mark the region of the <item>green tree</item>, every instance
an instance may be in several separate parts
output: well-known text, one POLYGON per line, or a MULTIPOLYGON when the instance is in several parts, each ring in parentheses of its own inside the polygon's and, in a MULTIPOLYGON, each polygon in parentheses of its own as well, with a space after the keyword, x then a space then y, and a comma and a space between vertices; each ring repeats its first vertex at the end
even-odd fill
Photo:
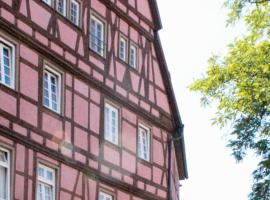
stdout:
POLYGON ((217 110, 214 119, 214 124, 218 125, 222 128, 229 127, 228 142, 228 146, 232 149, 232 153, 237 161, 241 161, 249 150, 253 150, 259 159, 259 163, 253 174, 253 183, 252 190, 249 196, 249 200, 270 200, 270 2, 266 0, 227 0, 224 5, 229 8, 228 21, 228 25, 236 23, 240 20, 245 23, 247 30, 246 35, 234 40, 229 46, 229 50, 226 56, 222 57, 215 55, 210 58, 207 73, 201 78, 195 81, 190 87, 191 91, 196 91, 202 94, 201 102, 205 105, 215 103, 217 110))

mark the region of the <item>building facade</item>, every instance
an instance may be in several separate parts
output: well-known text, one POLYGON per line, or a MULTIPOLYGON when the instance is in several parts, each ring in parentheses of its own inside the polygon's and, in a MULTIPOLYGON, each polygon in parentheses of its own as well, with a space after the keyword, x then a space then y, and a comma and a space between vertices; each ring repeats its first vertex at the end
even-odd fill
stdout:
POLYGON ((150 200, 179 199, 179 181, 187 178, 183 131, 183 125, 180 118, 158 34, 161 24, 155 0, 0 0, 0 200, 7 200, 150 200))

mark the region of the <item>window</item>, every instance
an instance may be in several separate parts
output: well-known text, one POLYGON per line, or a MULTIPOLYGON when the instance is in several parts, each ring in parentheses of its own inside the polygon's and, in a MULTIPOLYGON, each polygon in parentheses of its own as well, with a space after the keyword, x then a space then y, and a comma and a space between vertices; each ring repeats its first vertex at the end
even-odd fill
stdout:
POLYGON ((104 117, 105 121, 104 125, 105 129, 105 138, 106 140, 111 142, 117 145, 118 143, 118 132, 119 128, 118 121, 118 114, 119 110, 113 106, 107 103, 105 103, 105 115, 104 117))
POLYGON ((104 41, 104 23, 99 20, 94 16, 92 14, 90 21, 90 48, 97 53, 102 56, 104 55, 105 44, 104 41))
POLYGON ((41 0, 44 2, 50 6, 51 6, 51 0, 41 0))
POLYGON ((56 3, 56 10, 61 14, 64 16, 66 16, 66 0, 57 0, 56 3))
POLYGON ((100 192, 99 195, 99 200, 113 200, 113 196, 105 193, 104 192, 100 192))
POLYGON ((124 61, 126 61, 127 57, 126 59, 127 49, 127 40, 122 37, 120 37, 119 44, 119 58, 124 61))
POLYGON ((74 24, 77 26, 79 26, 80 20, 80 5, 79 1, 75 0, 55 0, 55 6, 52 6, 52 0, 41 0, 48 5, 53 7, 57 12, 66 17, 74 24))
POLYGON ((55 170, 44 165, 40 164, 38 164, 37 173, 37 193, 36 191, 37 200, 55 200, 55 170))
POLYGON ((71 0, 70 7, 70 19, 72 23, 78 26, 79 24, 79 19, 80 7, 78 2, 74 0, 71 0))
POLYGON ((54 70, 50 68, 46 65, 45 68, 43 76, 43 105, 52 110, 58 113, 60 113, 61 91, 61 74, 54 70))
POLYGON ((0 199, 3 200, 10 200, 10 153, 9 151, 5 149, 0 147, 0 199))
POLYGON ((129 60, 129 64, 132 68, 136 68, 137 62, 137 48, 133 45, 130 46, 129 60))
POLYGON ((138 136, 138 156, 142 159, 148 161, 150 160, 150 129, 142 125, 139 125, 138 136))
POLYGON ((14 85, 15 67, 15 46, 1 38, 0 39, 0 83, 1 83, 9 87, 14 89, 14 85))

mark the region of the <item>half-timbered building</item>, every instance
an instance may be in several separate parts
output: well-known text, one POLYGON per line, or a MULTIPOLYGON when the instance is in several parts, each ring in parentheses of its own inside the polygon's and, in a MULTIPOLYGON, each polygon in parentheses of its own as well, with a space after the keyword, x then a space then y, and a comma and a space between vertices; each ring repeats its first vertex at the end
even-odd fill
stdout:
POLYGON ((179 180, 187 179, 187 174, 182 123, 176 102, 158 33, 162 29, 156 0, 0 0, 0 200, 150 200, 179 200, 179 180))

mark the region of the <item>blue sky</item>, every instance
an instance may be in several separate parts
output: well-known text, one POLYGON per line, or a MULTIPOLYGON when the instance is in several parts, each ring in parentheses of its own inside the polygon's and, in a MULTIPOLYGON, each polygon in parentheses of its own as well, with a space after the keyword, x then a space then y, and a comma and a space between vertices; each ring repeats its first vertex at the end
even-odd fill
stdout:
POLYGON ((182 200, 247 200, 247 196, 251 188, 252 180, 251 174, 256 165, 255 159, 250 155, 244 162, 237 164, 232 156, 230 156, 230 149, 226 148, 226 136, 225 131, 211 125, 215 110, 212 108, 202 108, 200 104, 200 95, 189 91, 187 87, 194 79, 200 77, 207 70, 207 60, 213 53, 221 55, 225 54, 227 50, 227 46, 236 36, 241 34, 243 28, 239 27, 234 27, 226 28, 226 10, 223 6, 224 0, 173 0, 167 1, 161 0, 157 0, 163 25, 163 29, 160 32, 161 39, 172 80, 181 115, 185 126, 186 151, 189 176, 188 180, 181 182, 180 196, 182 200))

